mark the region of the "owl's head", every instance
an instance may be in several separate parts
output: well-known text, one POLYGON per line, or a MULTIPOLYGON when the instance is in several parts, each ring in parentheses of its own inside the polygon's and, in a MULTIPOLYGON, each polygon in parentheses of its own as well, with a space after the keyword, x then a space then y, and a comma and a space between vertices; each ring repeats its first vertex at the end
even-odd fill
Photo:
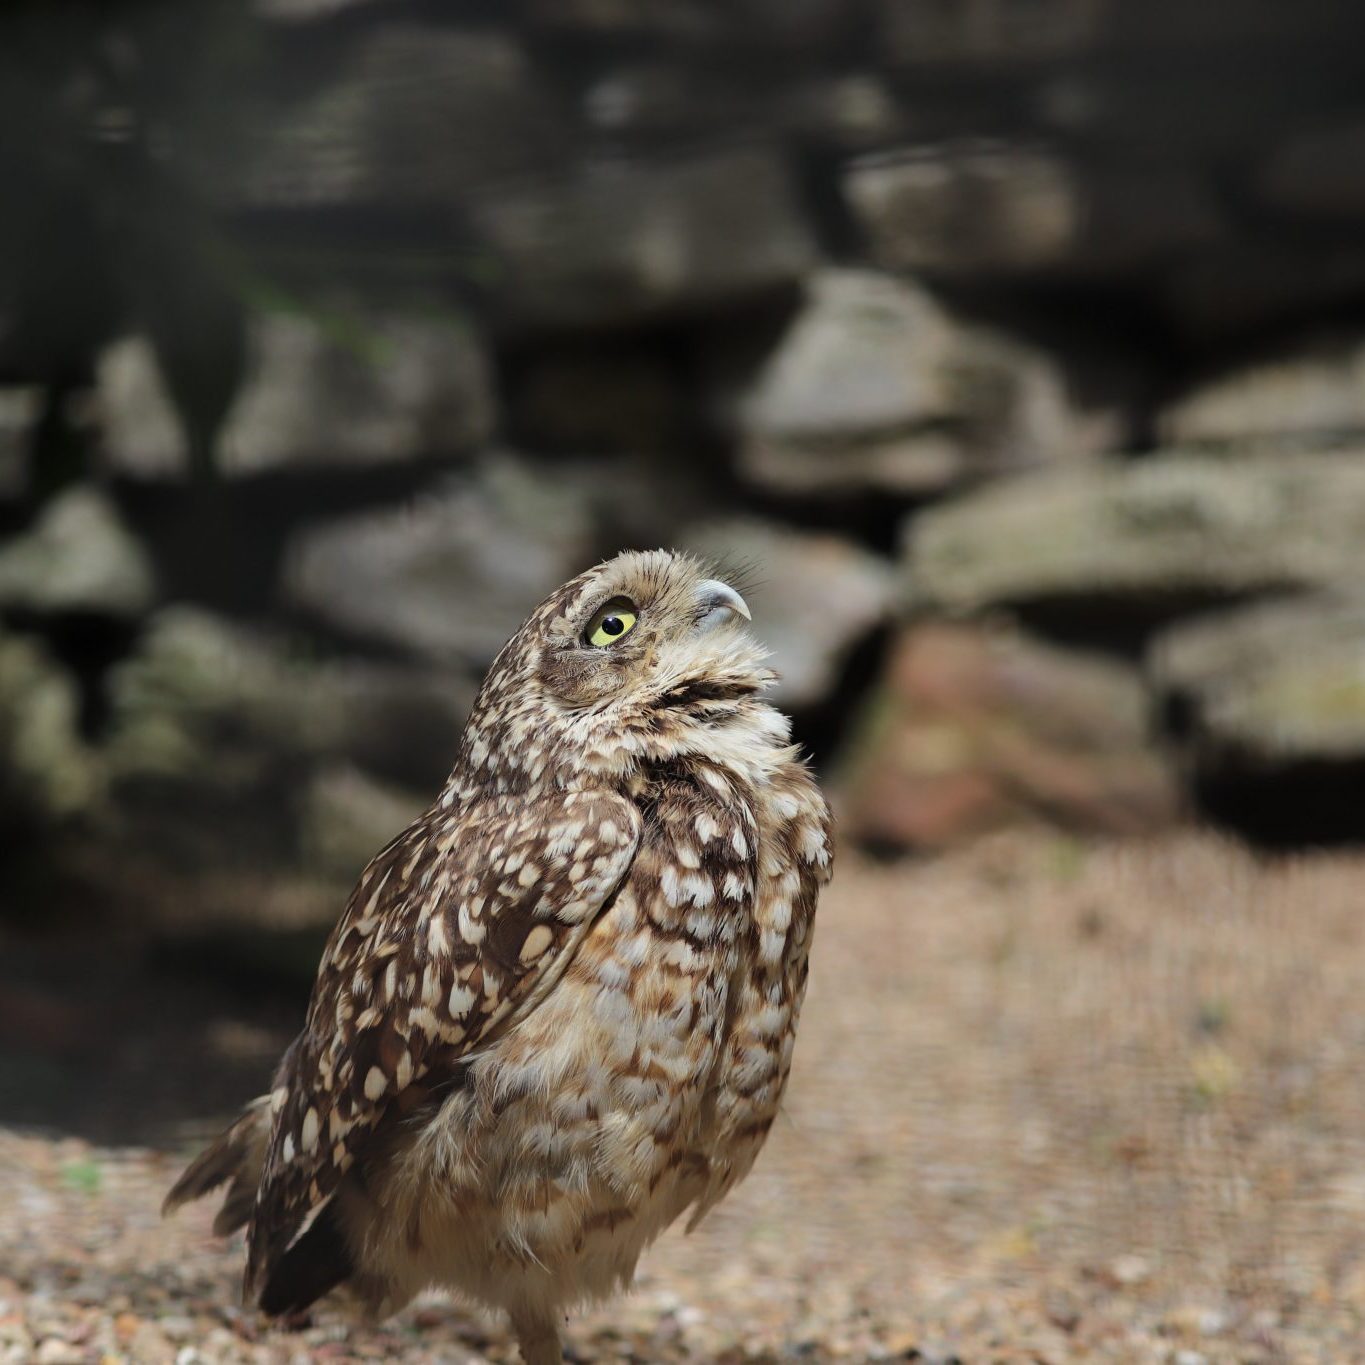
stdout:
POLYGON ((469 721, 456 774, 471 786, 490 780, 499 790, 516 790, 546 779, 563 782, 565 773, 669 756, 668 751, 732 719, 773 677, 762 665, 767 653, 748 632, 749 611, 739 591, 700 561, 680 552, 625 552, 570 580, 542 603, 502 650, 488 673, 469 721))

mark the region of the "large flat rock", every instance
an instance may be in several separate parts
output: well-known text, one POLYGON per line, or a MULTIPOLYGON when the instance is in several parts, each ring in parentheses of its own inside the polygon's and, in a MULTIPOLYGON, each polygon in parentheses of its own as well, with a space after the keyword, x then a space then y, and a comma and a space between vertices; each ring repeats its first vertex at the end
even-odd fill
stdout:
POLYGON ((506 178, 544 175, 568 154, 572 126, 548 82, 539 80, 516 36, 494 31, 395 18, 329 38, 323 35, 296 47, 293 60, 257 69, 270 77, 243 101, 249 132, 245 152, 206 188, 228 208, 257 215, 365 213, 383 221, 428 225, 427 215, 447 215, 474 193, 506 178))
POLYGON ((350 763, 411 786, 436 787, 447 773, 474 690, 473 681, 457 673, 346 656, 321 656, 304 638, 228 619, 197 607, 176 604, 155 614, 134 652, 113 670, 109 679, 110 717, 106 741, 111 769, 118 780, 244 791, 272 779, 299 784, 311 763, 327 761, 350 763))
POLYGON ((549 591, 589 564, 594 554, 592 479, 506 457, 485 460, 468 478, 451 476, 411 504, 361 513, 302 529, 289 551, 284 588, 287 601, 338 632, 399 649, 414 657, 482 669, 549 591))
POLYGON ((1221 372, 1196 384, 1169 405, 1160 420, 1163 438, 1174 445, 1225 448, 1324 446, 1365 438, 1365 338, 1356 333, 1309 337, 1295 345, 1221 372))
POLYGON ((784 494, 857 493, 923 495, 989 474, 1078 460, 1123 443, 1124 420, 1116 405, 1085 407, 1074 393, 1057 358, 994 329, 963 323, 922 287, 879 272, 842 269, 822 271, 808 283, 805 302, 738 406, 741 468, 752 481, 784 494))
POLYGON ((0 819, 27 825, 57 824, 92 808, 103 795, 103 770, 97 755, 81 734, 81 698, 75 681, 35 640, 0 633, 0 819))
MULTIPOLYGON (((494 420, 492 381, 482 343, 466 320, 326 306, 310 311, 257 313, 249 322, 246 373, 216 438, 214 467, 224 476, 247 475, 283 469, 353 468, 464 454, 487 438, 494 420)), ((142 477, 184 477, 190 470, 190 456, 184 424, 169 395, 151 344, 139 335, 116 342, 99 360, 97 399, 103 460, 113 470, 142 477)))
POLYGON ((1148 665, 1159 694, 1178 708, 1196 764, 1215 767, 1231 759, 1268 770, 1296 763, 1365 763, 1365 596, 1353 593, 1302 596, 1191 620, 1166 631, 1153 642, 1148 665))
POLYGON ((1035 603, 1098 603, 1119 613, 1165 601, 1221 597, 1359 581, 1365 571, 1365 453, 1221 458, 1167 454, 1004 481, 924 511, 906 526, 906 590, 910 601, 959 611, 1035 603))
POLYGON ((873 260, 883 267, 951 279, 1119 275, 1162 264, 1177 254, 1218 241, 1225 228, 1218 205, 1196 171, 1168 158, 1155 163, 1120 158, 1098 164, 1086 162, 1046 144, 960 139, 872 153, 851 163, 844 174, 844 194, 873 260))
POLYGON ((884 675, 865 702, 839 774, 842 828, 855 839, 886 848, 935 848, 1001 827, 1045 821, 1088 833, 1133 834, 1169 825, 1180 807, 1174 772, 1150 733, 1148 698, 1135 669, 1094 654, 1049 646, 1017 632, 926 620, 902 631, 890 652, 884 675))
POLYGON ((77 613, 124 618, 138 617, 150 608, 156 596, 155 578, 148 552, 124 524, 112 500, 96 486, 74 484, 51 500, 27 531, 0 545, 0 606, 38 615, 77 613))
POLYGON ((492 295, 505 326, 619 325, 670 312, 702 310, 795 283, 814 266, 818 252, 785 159, 777 147, 755 144, 666 159, 607 159, 590 163, 564 175, 480 196, 469 206, 473 223, 493 255, 492 295))
POLYGON ((890 269, 956 274, 977 271, 1011 273, 1053 267, 1068 256, 1082 228, 1081 189, 1066 162, 1044 150, 970 144, 947 147, 930 146, 876 154, 855 162, 845 175, 845 190, 851 209, 863 229, 874 260, 890 269))

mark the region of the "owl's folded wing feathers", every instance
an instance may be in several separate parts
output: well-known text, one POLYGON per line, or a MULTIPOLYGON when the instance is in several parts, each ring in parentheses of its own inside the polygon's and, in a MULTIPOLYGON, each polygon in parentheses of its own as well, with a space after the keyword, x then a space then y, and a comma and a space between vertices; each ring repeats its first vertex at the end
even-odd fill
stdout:
POLYGON ((463 1059, 532 1009, 556 981, 592 923, 622 883, 638 844, 641 818, 633 804, 610 792, 567 792, 544 798, 491 797, 460 810, 432 809, 370 862, 329 942, 311 998, 306 1027, 283 1058, 271 1097, 272 1128, 251 1224, 245 1286, 249 1298, 290 1244, 309 1213, 327 1200, 385 1119, 404 1113, 415 1095, 437 1091, 457 1075, 463 1059))

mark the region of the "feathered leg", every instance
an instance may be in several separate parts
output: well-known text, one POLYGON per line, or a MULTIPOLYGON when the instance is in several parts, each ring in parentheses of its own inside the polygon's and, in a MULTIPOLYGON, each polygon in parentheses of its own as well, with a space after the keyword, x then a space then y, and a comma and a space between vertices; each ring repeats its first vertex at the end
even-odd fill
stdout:
POLYGON ((525 1365, 562 1365, 563 1355, 558 1329, 553 1317, 531 1313, 511 1315, 511 1321, 525 1365))

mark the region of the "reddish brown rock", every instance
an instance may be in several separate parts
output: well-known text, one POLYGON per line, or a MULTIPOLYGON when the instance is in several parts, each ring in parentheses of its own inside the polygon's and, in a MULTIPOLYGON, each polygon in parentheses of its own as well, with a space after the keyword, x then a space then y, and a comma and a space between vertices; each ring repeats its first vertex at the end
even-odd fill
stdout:
POLYGON ((884 679, 868 707, 843 772, 843 829, 856 840, 892 847, 940 847, 1005 825, 1042 820, 1079 832, 1133 835, 1167 825, 1177 813, 1177 792, 1172 770, 1149 734, 1147 697, 1136 676, 1119 663, 1042 644, 1006 630, 928 621, 906 629, 894 646, 884 679))

